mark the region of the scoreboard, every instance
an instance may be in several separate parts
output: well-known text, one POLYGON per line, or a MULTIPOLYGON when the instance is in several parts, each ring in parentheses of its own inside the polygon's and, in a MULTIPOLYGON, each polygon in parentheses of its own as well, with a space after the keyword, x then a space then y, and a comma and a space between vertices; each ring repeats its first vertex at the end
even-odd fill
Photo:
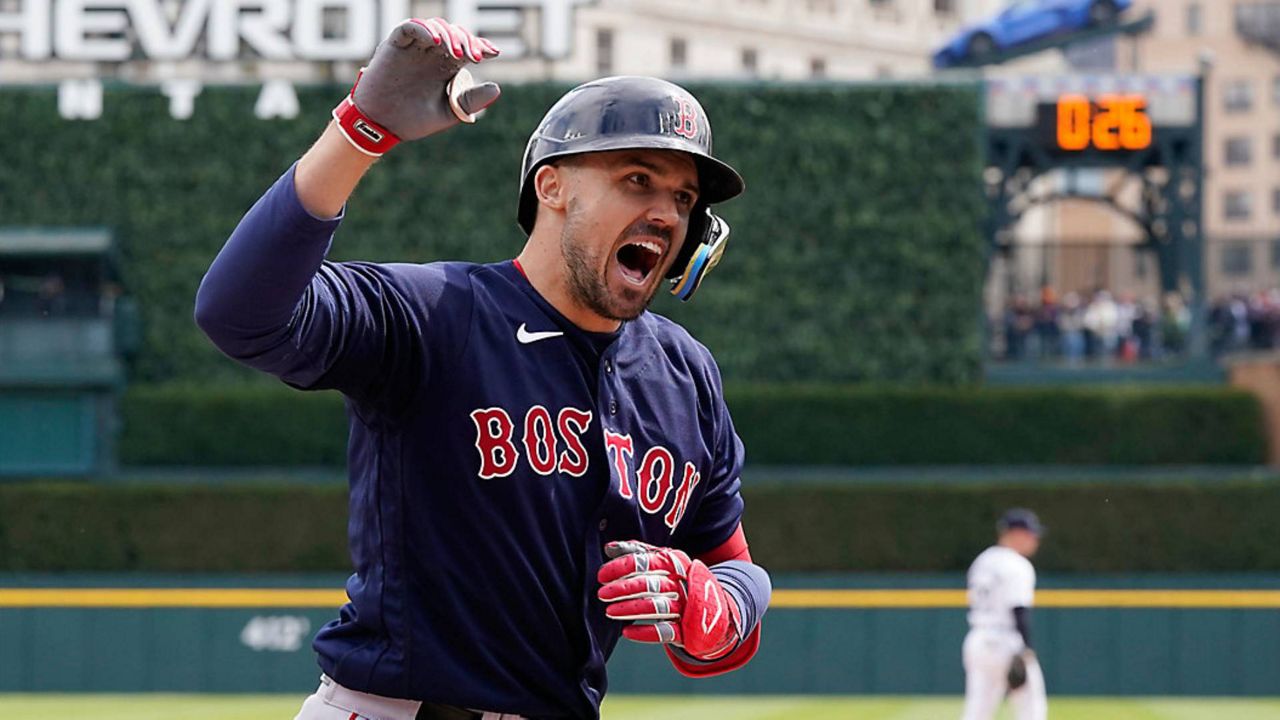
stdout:
POLYGON ((994 130, 1028 130, 1036 151, 1054 159, 1102 165, 1124 162, 1136 154, 1148 152, 1165 138, 1185 136, 1188 130, 1196 130, 1198 113, 1196 79, 1191 76, 1138 75, 1075 75, 1069 76, 996 77, 986 80, 986 123, 994 130))
POLYGON ((1078 152, 1091 149, 1103 152, 1130 151, 1144 150, 1150 147, 1153 139, 1153 125, 1147 111, 1147 98, 1141 94, 1102 94, 1095 98, 1076 93, 1064 93, 1046 104, 1038 105, 1038 121, 1047 146, 1056 152, 1078 152))
MULTIPOLYGON (((994 249, 1006 252, 1019 243, 1013 229, 1030 208, 1071 197, 1103 202, 1117 213, 1136 222, 1144 237, 1133 249, 1155 254, 1162 291, 1179 292, 1192 304, 1204 302, 1202 209, 1203 189, 1203 78, 1197 75, 1103 74, 1047 76, 989 76, 983 80, 985 122, 983 183, 988 205, 986 231, 994 249), (1060 169, 1112 170, 1125 175, 1123 182, 1110 183, 1105 193, 1083 192, 1070 183, 1062 192, 1033 187, 1039 178, 1060 169), (1135 181, 1140 184, 1139 193, 1123 193, 1135 181)), ((1202 332, 1193 326, 1192 336, 1202 332)))

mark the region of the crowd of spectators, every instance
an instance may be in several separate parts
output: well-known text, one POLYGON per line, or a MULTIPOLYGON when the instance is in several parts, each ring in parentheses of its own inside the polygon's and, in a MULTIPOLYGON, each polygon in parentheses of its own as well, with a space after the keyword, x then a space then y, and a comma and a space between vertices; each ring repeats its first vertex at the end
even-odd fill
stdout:
POLYGON ((1207 317, 1207 333, 1210 350, 1215 354, 1248 350, 1264 350, 1280 348, 1280 287, 1248 294, 1236 293, 1216 299, 1209 307, 1207 317))
MULTIPOLYGON (((1069 363, 1102 362, 1129 363, 1177 356, 1185 352, 1192 314, 1178 293, 1167 293, 1159 302, 1138 298, 1131 293, 1098 289, 1085 296, 1073 291, 1060 296, 1051 286, 1041 289, 1037 303, 1025 294, 1013 294, 995 328, 996 356, 1011 361, 1050 359, 1069 363)), ((1277 305, 1277 327, 1280 328, 1280 305, 1277 305)))

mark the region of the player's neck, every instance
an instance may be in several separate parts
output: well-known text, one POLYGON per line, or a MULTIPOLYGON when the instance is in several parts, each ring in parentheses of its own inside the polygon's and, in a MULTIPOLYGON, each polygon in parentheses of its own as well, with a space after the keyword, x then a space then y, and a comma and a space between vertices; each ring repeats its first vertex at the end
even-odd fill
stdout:
POLYGON ((567 271, 564 260, 556 245, 548 241, 537 242, 531 237, 517 259, 527 279, 538 293, 570 322, 585 331, 605 333, 616 331, 621 325, 620 321, 602 316, 578 302, 570 289, 567 271))
POLYGON ((1020 549, 1018 544, 1014 541, 1010 539, 1002 539, 997 542, 997 546, 1014 551, 1020 555, 1024 554, 1020 549))
POLYGON ((997 541, 997 546, 1011 550, 1023 557, 1030 557, 1024 548, 1017 541, 1010 538, 1004 538, 997 541))

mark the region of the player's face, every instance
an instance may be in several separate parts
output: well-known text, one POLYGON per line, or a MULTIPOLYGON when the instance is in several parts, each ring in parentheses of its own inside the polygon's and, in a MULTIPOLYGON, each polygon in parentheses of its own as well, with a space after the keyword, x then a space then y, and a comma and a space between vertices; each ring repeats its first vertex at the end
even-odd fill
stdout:
POLYGON ((1033 557, 1038 551, 1041 539, 1040 536, 1032 533, 1028 533, 1030 537, 1027 550, 1027 557, 1033 557))
POLYGON ((560 243, 569 275, 569 288, 576 301, 602 317, 612 320, 630 320, 641 314, 655 295, 686 235, 690 214, 697 200, 698 184, 697 168, 691 157, 681 152, 656 150, 628 151, 592 153, 576 157, 570 165, 570 194, 560 243))
POLYGON ((1040 543, 1040 537, 1035 533, 1019 528, 1010 531, 1011 538, 1014 542, 1013 547, 1018 553, 1028 558, 1032 557, 1037 553, 1040 543))

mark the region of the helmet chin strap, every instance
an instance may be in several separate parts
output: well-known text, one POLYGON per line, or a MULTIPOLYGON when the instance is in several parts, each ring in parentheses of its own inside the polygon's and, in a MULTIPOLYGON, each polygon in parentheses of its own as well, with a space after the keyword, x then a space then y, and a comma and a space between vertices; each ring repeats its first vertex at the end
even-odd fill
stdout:
POLYGON ((699 287, 703 279, 721 260, 730 234, 730 228, 728 223, 708 209, 705 228, 682 273, 672 278, 670 293, 685 302, 691 299, 699 287))

